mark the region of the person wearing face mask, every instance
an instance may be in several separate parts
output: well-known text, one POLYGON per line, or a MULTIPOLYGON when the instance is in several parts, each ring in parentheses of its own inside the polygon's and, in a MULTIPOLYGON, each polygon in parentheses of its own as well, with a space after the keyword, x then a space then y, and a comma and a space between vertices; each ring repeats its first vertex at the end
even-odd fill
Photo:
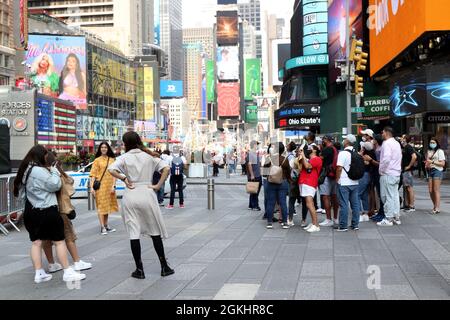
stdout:
MULTIPOLYGON (((358 191, 359 199, 361 203, 361 207, 360 222, 365 222, 370 221, 369 216, 370 207, 369 204, 369 199, 370 193, 373 193, 373 188, 371 188, 373 179, 373 173, 376 169, 370 161, 365 160, 365 172, 363 178, 359 180, 359 186, 358 191)), ((362 138, 361 147, 360 153, 363 157, 367 155, 372 159, 376 158, 373 141, 374 133, 371 129, 367 129, 361 132, 363 136, 362 138)))
POLYGON ((425 167, 427 171, 428 175, 428 183, 430 196, 434 206, 432 214, 440 214, 440 188, 443 177, 444 170, 446 166, 446 159, 444 151, 440 147, 437 138, 433 137, 430 141, 429 145, 429 149, 427 153, 427 157, 425 163, 425 167))
POLYGON ((417 156, 414 149, 410 144, 412 139, 407 135, 403 135, 401 140, 402 150, 402 175, 403 185, 405 192, 405 203, 404 212, 415 212, 415 198, 413 186, 413 176, 412 172, 415 164, 417 160, 417 156))

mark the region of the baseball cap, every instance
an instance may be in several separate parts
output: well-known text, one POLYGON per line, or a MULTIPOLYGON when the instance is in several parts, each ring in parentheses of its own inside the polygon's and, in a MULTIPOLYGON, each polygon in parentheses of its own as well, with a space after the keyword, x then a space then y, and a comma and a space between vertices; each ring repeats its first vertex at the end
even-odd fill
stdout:
POLYGON ((356 143, 357 139, 356 138, 353 134, 349 134, 345 136, 342 137, 347 140, 351 143, 353 144, 356 143))
POLYGON ((372 138, 374 138, 374 131, 370 129, 368 129, 361 131, 362 136, 363 135, 367 135, 371 137, 372 138))
POLYGON ((329 135, 325 135, 322 139, 323 140, 327 140, 331 142, 335 141, 334 140, 333 136, 329 135))

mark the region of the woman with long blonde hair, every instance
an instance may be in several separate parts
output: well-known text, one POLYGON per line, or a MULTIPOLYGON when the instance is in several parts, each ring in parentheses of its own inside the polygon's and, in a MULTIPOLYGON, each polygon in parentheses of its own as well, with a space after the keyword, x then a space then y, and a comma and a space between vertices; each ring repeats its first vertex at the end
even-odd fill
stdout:
POLYGON ((31 75, 31 80, 35 86, 41 88, 43 94, 54 97, 58 97, 59 85, 59 77, 54 70, 54 63, 52 57, 46 53, 42 53, 35 59, 31 67, 32 77, 31 75))

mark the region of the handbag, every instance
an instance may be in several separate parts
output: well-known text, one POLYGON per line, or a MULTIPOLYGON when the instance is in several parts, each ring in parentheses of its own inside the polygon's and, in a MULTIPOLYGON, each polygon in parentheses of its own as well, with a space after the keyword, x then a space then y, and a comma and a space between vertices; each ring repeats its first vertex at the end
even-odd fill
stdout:
POLYGON ((109 156, 108 159, 107 164, 103 173, 100 180, 95 179, 95 180, 93 184, 93 189, 94 191, 98 191, 100 189, 101 185, 101 181, 102 181, 108 167, 109 163, 109 156))
POLYGON ((258 192, 259 186, 259 182, 249 181, 246 185, 246 192, 249 194, 257 194, 258 192))
POLYGON ((67 215, 68 219, 70 220, 74 220, 76 218, 76 214, 75 210, 73 210, 68 214, 67 215))
POLYGON ((325 180, 328 175, 328 171, 326 167, 323 167, 320 173, 318 180, 318 184, 321 185, 325 182, 325 180))
POLYGON ((280 166, 273 165, 271 157, 270 156, 270 160, 272 164, 272 165, 270 168, 268 179, 269 182, 275 184, 282 184, 283 180, 283 172, 282 167, 285 161, 286 161, 286 157, 285 156, 284 160, 280 166))

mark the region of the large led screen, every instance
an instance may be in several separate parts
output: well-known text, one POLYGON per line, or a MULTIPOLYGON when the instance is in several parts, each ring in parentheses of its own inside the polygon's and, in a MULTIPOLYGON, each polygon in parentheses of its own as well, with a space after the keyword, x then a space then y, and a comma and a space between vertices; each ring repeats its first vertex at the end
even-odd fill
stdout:
POLYGON ((26 56, 27 63, 31 66, 31 80, 33 84, 43 94, 64 100, 73 102, 77 107, 77 109, 87 109, 87 103, 86 99, 87 93, 86 68, 86 42, 84 37, 70 36, 40 35, 32 34, 29 37, 28 50, 26 56))
POLYGON ((219 83, 217 87, 218 89, 218 115, 221 117, 235 117, 240 115, 240 106, 239 85, 238 81, 231 83, 219 83))
POLYGON ((221 47, 217 48, 217 76, 219 80, 239 80, 239 60, 238 47, 226 46, 228 47, 221 47))
POLYGON ((238 26, 238 16, 237 11, 217 11, 217 43, 220 45, 237 45, 239 37, 238 26))

